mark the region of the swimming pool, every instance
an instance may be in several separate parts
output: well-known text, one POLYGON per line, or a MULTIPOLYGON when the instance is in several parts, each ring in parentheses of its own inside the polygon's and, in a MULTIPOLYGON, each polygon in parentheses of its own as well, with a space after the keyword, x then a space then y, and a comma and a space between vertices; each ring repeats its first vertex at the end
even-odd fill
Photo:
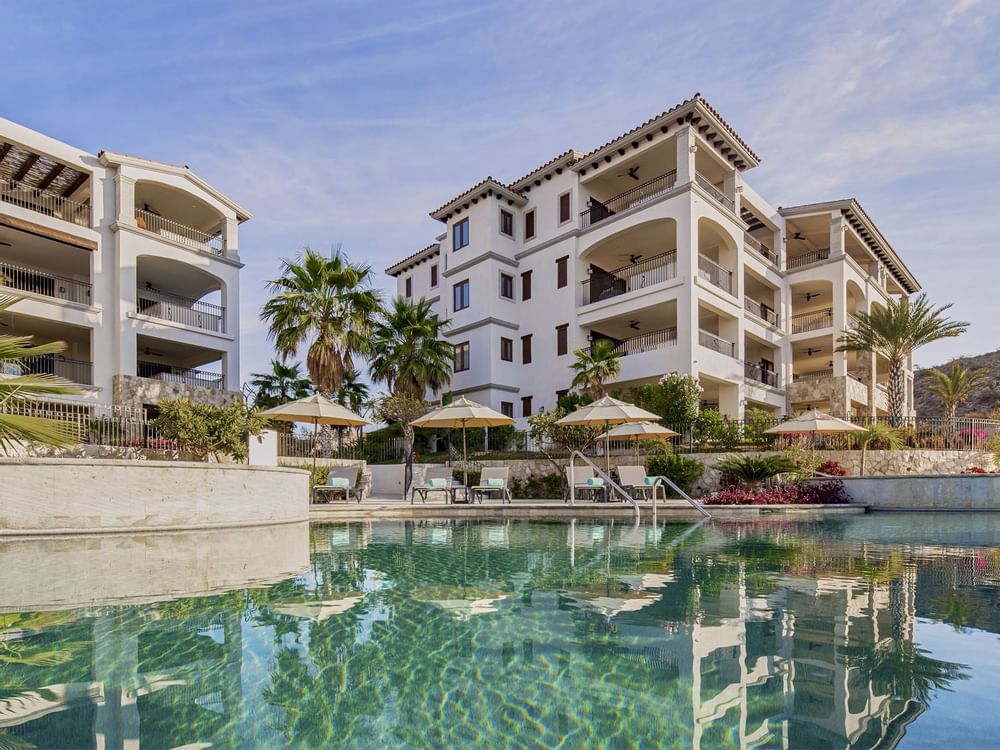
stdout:
MULTIPOLYGON (((1000 518, 989 515, 878 514, 821 522, 768 521, 700 524, 502 521, 378 522, 311 526, 309 570, 272 585, 124 606, 68 602, 51 610, 0 614, 0 748, 109 748, 484 748, 854 748, 931 747, 949 741, 963 748, 995 747, 1000 740, 1000 598, 1000 518)), ((50 570, 39 560, 39 580, 74 572, 50 570)))

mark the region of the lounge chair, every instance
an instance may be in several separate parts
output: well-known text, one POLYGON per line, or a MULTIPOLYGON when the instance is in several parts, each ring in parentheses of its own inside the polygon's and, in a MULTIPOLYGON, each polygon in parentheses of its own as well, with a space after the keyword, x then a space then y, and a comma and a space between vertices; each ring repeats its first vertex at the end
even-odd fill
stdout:
MULTIPOLYGON (((591 484, 587 481, 597 476, 593 468, 589 466, 579 466, 577 467, 566 467, 566 479, 568 488, 575 488, 576 495, 584 495, 595 501, 607 497, 607 488, 602 484, 591 484)), ((569 500, 569 489, 566 495, 565 501, 569 500)))
POLYGON ((662 496, 665 500, 666 494, 663 484, 646 484, 647 475, 645 467, 640 465, 632 466, 617 466, 617 470, 620 486, 627 491, 636 499, 654 499, 661 496, 656 494, 662 491, 662 496))
POLYGON ((453 489, 453 469, 449 467, 431 467, 426 470, 424 479, 422 484, 414 484, 411 490, 411 504, 413 504, 417 495, 421 498, 422 503, 426 503, 427 495, 432 492, 439 492, 443 493, 447 502, 451 500, 453 489))
POLYGON ((352 496, 360 505, 363 497, 363 489, 357 489, 358 478, 361 471, 361 466, 351 466, 349 467, 334 467, 330 469, 326 484, 316 485, 312 488, 313 502, 318 503, 329 502, 338 496, 342 496, 344 501, 348 503, 352 496))
POLYGON ((477 498, 481 505, 484 496, 500 496, 501 503, 505 500, 510 504, 512 500, 509 484, 509 467, 482 468, 479 484, 470 488, 474 502, 477 498))

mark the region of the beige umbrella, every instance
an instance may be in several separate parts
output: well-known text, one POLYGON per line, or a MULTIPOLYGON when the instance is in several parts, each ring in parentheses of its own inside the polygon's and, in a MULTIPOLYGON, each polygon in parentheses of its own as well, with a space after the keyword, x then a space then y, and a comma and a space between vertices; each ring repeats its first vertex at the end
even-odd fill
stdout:
POLYGON ((807 433, 813 435, 813 449, 815 446, 815 434, 833 434, 865 431, 864 427, 819 411, 814 408, 801 415, 794 417, 764 431, 765 434, 794 434, 807 433))
POLYGON ((426 587, 413 591, 410 595, 414 600, 434 605, 460 620, 467 620, 476 615, 494 613, 499 611, 496 605, 512 595, 508 592, 500 591, 483 585, 461 586, 440 585, 426 587))
POLYGON ((410 423, 415 427, 461 428, 463 436, 463 451, 464 483, 467 484, 467 459, 466 428, 502 426, 514 424, 514 420, 490 408, 469 400, 464 397, 460 397, 448 404, 432 411, 410 423))
POLYGON ((607 439, 624 439, 633 441, 635 449, 635 459, 638 463, 638 443, 642 440, 664 439, 676 436, 680 434, 656 423, 646 422, 623 423, 609 430, 599 437, 607 439))
MULTIPOLYGON (((612 425, 618 425, 627 423, 652 422, 659 420, 659 416, 629 403, 606 396, 558 420, 556 424, 584 426, 604 425, 608 431, 612 425)), ((609 474, 610 471, 609 438, 606 430, 604 434, 605 442, 605 450, 609 474)))
POLYGON ((318 394, 294 401, 263 411, 261 415, 271 420, 313 423, 314 429, 313 471, 316 466, 316 452, 315 447, 319 424, 347 427, 355 427, 370 424, 370 422, 352 411, 318 394))
POLYGON ((345 613, 363 600, 365 595, 363 592, 352 592, 337 599, 281 605, 275 607, 275 610, 283 614, 301 619, 308 619, 317 622, 322 622, 330 617, 345 613))

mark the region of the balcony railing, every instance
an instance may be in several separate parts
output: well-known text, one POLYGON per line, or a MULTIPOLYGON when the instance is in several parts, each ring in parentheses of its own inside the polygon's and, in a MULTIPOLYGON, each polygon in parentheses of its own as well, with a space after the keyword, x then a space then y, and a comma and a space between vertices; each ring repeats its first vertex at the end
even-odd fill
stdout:
POLYGON ((857 328, 858 324, 858 320, 856 316, 852 314, 848 313, 847 316, 847 327, 851 329, 857 328))
POLYGON ((619 356, 641 353, 676 345, 677 341, 677 331, 676 326, 664 329, 642 333, 622 340, 614 347, 613 352, 619 356))
POLYGON ((676 267, 677 253, 673 250, 606 272, 597 272, 581 283, 581 304, 586 305, 601 301, 672 279, 676 276, 676 267))
POLYGON ((15 181, 0 179, 0 201, 14 205, 48 216, 60 219, 76 225, 86 227, 90 227, 90 204, 82 203, 57 195, 48 193, 15 181))
POLYGON ((756 317, 762 320, 772 327, 778 328, 779 324, 779 318, 778 313, 769 307, 746 296, 744 298, 744 306, 746 310, 756 317))
POLYGON ((220 306, 153 289, 139 287, 137 291, 137 311, 141 314, 219 333, 225 333, 225 308, 220 306))
POLYGON ((736 344, 704 330, 699 330, 699 343, 700 345, 718 352, 730 357, 736 358, 736 344))
POLYGON ((833 377, 833 369, 831 368, 802 373, 797 373, 793 374, 793 382, 812 381, 827 379, 833 377))
POLYGON ((91 304, 92 285, 90 283, 52 274, 41 270, 0 261, 0 285, 28 292, 86 305, 91 304))
POLYGON ((136 209, 135 214, 138 228, 160 235, 165 238, 200 250, 209 252, 219 255, 223 254, 224 249, 221 235, 209 233, 187 226, 142 209, 136 209))
POLYGON ((833 326, 833 311, 831 307, 823 310, 796 315, 791 318, 791 332, 794 334, 823 329, 833 326))
POLYGON ((720 190, 706 177, 696 172, 695 175, 695 180, 698 185, 707 192, 718 202, 727 208, 731 211, 735 211, 735 206, 734 201, 727 196, 720 190))
POLYGON ((699 276, 719 288, 730 294, 733 294, 733 272, 716 263, 703 255, 699 255, 698 264, 699 276))
POLYGON ((224 389, 224 376, 219 373, 178 367, 162 363, 138 360, 137 365, 137 375, 140 377, 210 389, 224 389))
POLYGON ((589 208, 581 213, 580 220, 580 228, 584 229, 629 208, 648 202, 670 191, 676 185, 676 170, 671 170, 605 201, 600 201, 596 198, 591 197, 589 208))
POLYGON ((93 385, 92 362, 67 358, 57 354, 26 357, 20 360, 21 366, 19 373, 16 366, 9 363, 10 369, 6 365, 3 372, 8 375, 28 374, 33 375, 52 375, 60 377, 80 385, 93 385))
POLYGON ((775 371, 763 368, 758 364, 750 362, 744 362, 745 377, 752 380, 759 382, 774 388, 778 388, 778 376, 775 371))
POLYGON ((806 266, 829 259, 830 253, 830 249, 822 249, 810 251, 793 257, 786 257, 786 269, 790 270, 806 266))
POLYGON ((776 254, 769 247, 758 240, 746 231, 744 235, 745 246, 753 250, 759 256, 773 266, 778 267, 778 259, 776 254))

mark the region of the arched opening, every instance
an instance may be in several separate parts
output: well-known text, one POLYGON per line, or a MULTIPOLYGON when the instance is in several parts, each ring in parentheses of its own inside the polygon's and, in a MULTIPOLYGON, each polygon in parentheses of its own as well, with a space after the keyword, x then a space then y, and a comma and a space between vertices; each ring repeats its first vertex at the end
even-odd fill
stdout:
POLYGON ((595 244, 581 258, 585 263, 586 279, 582 282, 583 290, 582 304, 588 304, 620 295, 674 278, 676 274, 677 247, 676 238, 676 222, 672 219, 661 219, 637 225, 595 244))
POLYGON ((137 297, 137 313, 218 333, 226 333, 226 312, 225 287, 221 280, 197 267, 165 258, 144 255, 137 258, 136 269, 137 297))
POLYGON ((733 271, 737 266, 737 247, 735 241, 721 225, 708 218, 700 218, 697 225, 698 273, 701 278, 729 293, 735 295, 737 291, 733 271))
POLYGON ((158 234, 168 239, 200 249, 218 253, 223 251, 222 225, 224 217, 212 206, 191 193, 161 183, 146 181, 138 181, 135 186, 135 217, 138 228, 158 234))

